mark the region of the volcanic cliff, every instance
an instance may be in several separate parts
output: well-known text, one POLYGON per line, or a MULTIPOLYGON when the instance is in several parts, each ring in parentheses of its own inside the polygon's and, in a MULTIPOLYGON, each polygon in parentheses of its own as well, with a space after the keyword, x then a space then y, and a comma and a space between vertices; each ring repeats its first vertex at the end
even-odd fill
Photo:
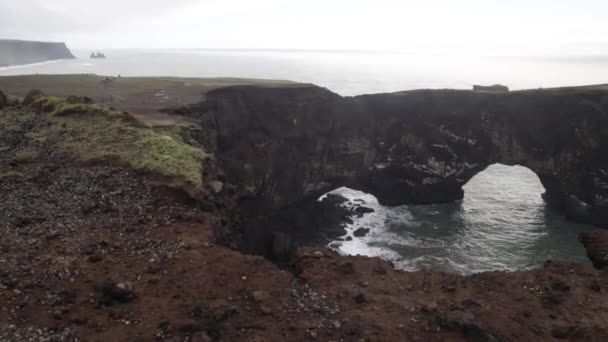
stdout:
POLYGON ((608 224, 608 89, 604 87, 568 88, 497 93, 453 90, 423 90, 344 98, 320 87, 276 88, 237 86, 210 91, 204 103, 180 111, 199 119, 217 135, 217 157, 228 179, 239 188, 245 220, 237 229, 258 236, 261 230, 275 230, 297 235, 303 229, 311 229, 310 220, 293 219, 287 224, 283 216, 286 210, 310 203, 326 192, 344 186, 371 193, 386 205, 441 203, 463 199, 462 186, 478 173, 493 163, 526 166, 536 173, 546 189, 544 199, 550 206, 564 213, 572 220, 604 226, 608 224), (277 214, 281 217, 275 225, 269 217, 277 214))
POLYGON ((64 43, 30 41, 16 40, 8 40, 0 39, 0 67, 7 66, 28 64, 61 59, 73 59, 75 57, 64 43))

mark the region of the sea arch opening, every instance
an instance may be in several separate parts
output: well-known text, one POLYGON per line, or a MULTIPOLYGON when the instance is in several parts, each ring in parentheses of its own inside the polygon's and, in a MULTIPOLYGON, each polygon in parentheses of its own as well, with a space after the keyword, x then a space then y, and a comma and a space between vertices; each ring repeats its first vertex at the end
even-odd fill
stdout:
POLYGON ((580 232, 587 231, 591 227, 570 222, 562 215, 549 209, 542 198, 545 189, 537 175, 531 169, 519 165, 511 166, 500 164, 493 164, 478 173, 463 186, 464 196, 462 200, 449 203, 422 205, 383 206, 370 194, 343 188, 335 191, 349 198, 350 203, 361 203, 374 209, 374 213, 354 218, 346 238, 341 241, 335 241, 329 246, 347 254, 359 254, 382 257, 393 261, 398 268, 411 271, 423 269, 432 269, 465 274, 496 270, 519 270, 540 267, 547 259, 562 259, 586 263, 585 254, 576 237, 580 232), (356 237, 353 233, 360 228, 371 228, 364 236, 356 237))

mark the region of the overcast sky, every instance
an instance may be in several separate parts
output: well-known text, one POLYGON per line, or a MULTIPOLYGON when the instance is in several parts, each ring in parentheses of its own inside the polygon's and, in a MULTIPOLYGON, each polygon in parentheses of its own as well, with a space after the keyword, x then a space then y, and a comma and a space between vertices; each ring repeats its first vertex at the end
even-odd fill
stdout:
POLYGON ((65 41, 72 48, 242 48, 396 50, 430 46, 440 49, 450 49, 463 46, 474 48, 599 43, 608 42, 608 0, 372 0, 99 0, 0 0, 0 38, 13 38, 33 40, 65 41))

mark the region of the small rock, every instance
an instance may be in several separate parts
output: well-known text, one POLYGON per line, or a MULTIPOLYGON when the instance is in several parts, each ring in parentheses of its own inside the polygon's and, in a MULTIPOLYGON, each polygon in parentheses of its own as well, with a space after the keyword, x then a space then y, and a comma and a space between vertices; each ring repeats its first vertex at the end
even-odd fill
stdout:
POLYGON ((371 208, 363 207, 357 207, 355 210, 356 213, 360 215, 358 216, 363 216, 364 214, 371 213, 375 212, 375 210, 371 208))
POLYGON ((251 297, 257 302, 262 302, 270 298, 269 292, 257 290, 251 293, 251 297))
POLYGON ((363 293, 359 293, 353 297, 356 303, 361 304, 365 303, 366 301, 366 297, 363 293))
POLYGON ((370 229, 366 228, 359 228, 353 232, 353 235, 356 237, 363 237, 369 233, 370 229))
POLYGON ((260 307, 261 312, 265 315, 271 315, 272 313, 272 308, 271 310, 268 306, 262 305, 260 307))
POLYGON ((96 253, 92 255, 91 255, 87 258, 89 262, 94 263, 100 262, 103 258, 103 257, 100 253, 96 253))
POLYGON ((214 193, 218 194, 219 193, 223 190, 224 184, 223 182, 219 181, 213 181, 209 183, 209 185, 214 193))
POLYGON ((99 296, 99 303, 105 305, 111 304, 116 301, 119 302, 129 302, 135 299, 134 286, 129 282, 123 282, 116 284, 112 280, 108 279, 103 282, 103 284, 98 288, 99 296))
POLYGON ((146 267, 145 272, 145 273, 150 274, 155 274, 161 271, 161 266, 157 263, 152 263, 146 267))
POLYGON ((320 251, 315 251, 313 254, 314 257, 318 258, 322 258, 324 257, 324 253, 320 251))
POLYGON ((423 305, 422 311, 424 312, 431 313, 437 311, 437 305, 435 303, 431 303, 424 306, 423 305))

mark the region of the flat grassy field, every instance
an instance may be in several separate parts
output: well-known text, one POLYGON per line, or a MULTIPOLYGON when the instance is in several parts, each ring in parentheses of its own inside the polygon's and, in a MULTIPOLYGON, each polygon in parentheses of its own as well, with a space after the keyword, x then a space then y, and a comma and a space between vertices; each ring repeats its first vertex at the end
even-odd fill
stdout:
POLYGON ((112 107, 118 110, 127 111, 148 124, 155 126, 160 126, 172 123, 175 118, 170 119, 158 111, 162 109, 182 106, 204 100, 205 94, 212 89, 237 85, 251 85, 269 87, 282 86, 300 86, 301 84, 288 81, 229 78, 189 78, 167 77, 109 77, 90 74, 73 74, 69 75, 34 75, 0 76, 0 90, 7 94, 15 96, 23 96, 33 89, 37 89, 50 96, 65 97, 72 95, 90 97, 96 103, 112 107))

